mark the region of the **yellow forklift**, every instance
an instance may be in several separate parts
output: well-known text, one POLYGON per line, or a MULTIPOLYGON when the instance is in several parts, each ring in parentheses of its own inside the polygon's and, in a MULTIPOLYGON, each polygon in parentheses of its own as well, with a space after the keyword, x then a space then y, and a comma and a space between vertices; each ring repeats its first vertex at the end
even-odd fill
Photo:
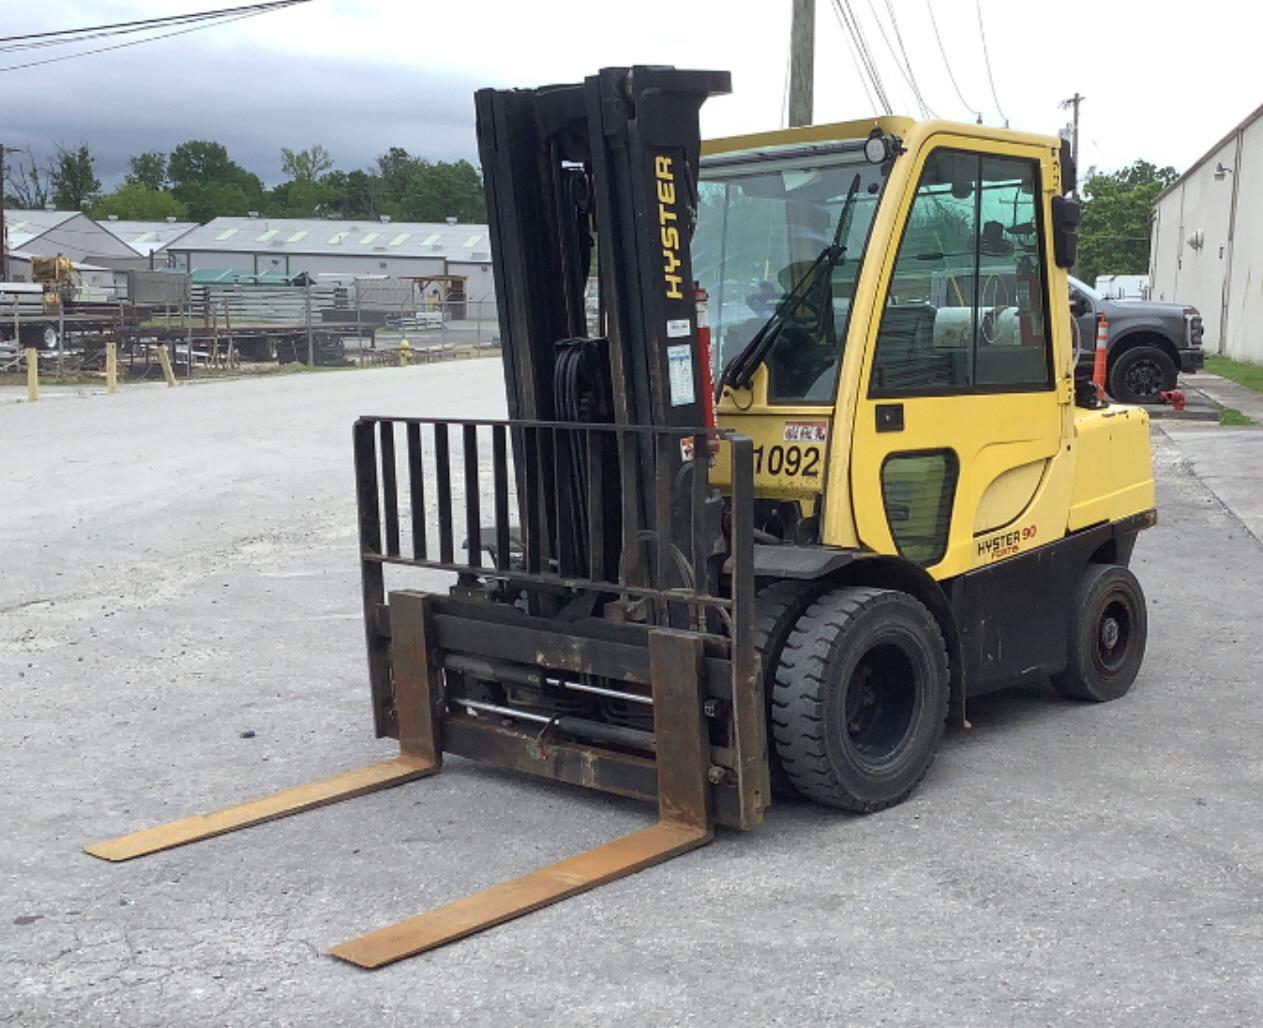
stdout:
POLYGON ((901 802, 928 772, 948 720, 963 724, 970 696, 1046 678, 1074 699, 1118 699, 1136 680, 1146 642, 1145 598, 1128 565, 1138 531, 1156 523, 1147 416, 1077 386, 1066 277, 1077 247, 1072 165, 1061 140, 978 126, 887 117, 700 143, 697 114, 706 97, 729 91, 728 74, 641 66, 605 69, 581 83, 528 90, 481 90, 475 99, 500 313, 508 420, 365 416, 353 426, 365 626, 376 733, 399 740, 400 757, 240 805, 89 846, 92 855, 122 861, 437 772, 445 753, 658 804, 659 822, 627 837, 334 948, 335 956, 372 968, 427 950, 707 843, 716 825, 756 827, 775 791, 862 813, 901 802), (449 575, 445 591, 409 589, 417 569, 449 575))

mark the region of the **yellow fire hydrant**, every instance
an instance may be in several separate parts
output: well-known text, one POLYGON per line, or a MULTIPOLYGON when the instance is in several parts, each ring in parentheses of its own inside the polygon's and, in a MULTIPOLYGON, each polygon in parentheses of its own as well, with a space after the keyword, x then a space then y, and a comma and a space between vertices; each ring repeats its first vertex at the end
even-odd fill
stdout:
POLYGON ((409 366, 412 361, 412 349, 406 337, 401 340, 399 351, 399 360, 400 366, 409 366))

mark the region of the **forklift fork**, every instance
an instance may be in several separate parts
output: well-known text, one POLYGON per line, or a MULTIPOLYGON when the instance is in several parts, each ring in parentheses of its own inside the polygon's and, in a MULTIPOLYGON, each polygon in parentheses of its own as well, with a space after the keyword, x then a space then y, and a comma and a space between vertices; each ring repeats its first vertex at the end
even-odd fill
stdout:
MULTIPOLYGON (((435 948, 646 868, 708 843, 713 836, 714 819, 710 786, 710 749, 703 709, 703 642, 695 633, 657 628, 648 637, 655 724, 659 823, 407 920, 335 946, 331 954, 369 970, 435 948)), ((433 684, 426 635, 426 599, 421 593, 392 593, 390 605, 391 657, 400 748, 399 757, 249 802, 87 846, 87 853, 111 861, 124 861, 347 799, 435 773, 441 768, 442 690, 433 684)))

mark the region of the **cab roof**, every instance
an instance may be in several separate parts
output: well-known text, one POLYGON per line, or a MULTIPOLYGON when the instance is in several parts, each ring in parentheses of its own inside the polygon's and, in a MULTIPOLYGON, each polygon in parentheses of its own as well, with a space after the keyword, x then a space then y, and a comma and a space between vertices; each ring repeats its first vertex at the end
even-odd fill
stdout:
POLYGON ((1057 148, 1062 143, 1058 137, 975 124, 942 120, 919 121, 905 116, 880 116, 860 120, 780 129, 702 141, 702 156, 712 156, 723 154, 735 155, 745 152, 757 152, 777 148, 863 139, 877 128, 882 134, 896 135, 905 142, 943 132, 1003 142, 1017 142, 1057 148))

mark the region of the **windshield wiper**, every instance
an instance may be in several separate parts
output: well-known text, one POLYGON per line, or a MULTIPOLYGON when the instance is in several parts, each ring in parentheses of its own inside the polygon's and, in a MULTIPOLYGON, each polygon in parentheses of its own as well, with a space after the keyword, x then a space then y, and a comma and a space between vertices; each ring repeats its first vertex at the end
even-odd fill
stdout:
POLYGON ((842 240, 849 232, 850 222, 862 177, 857 173, 853 179, 838 218, 831 244, 822 250, 802 276, 794 283, 789 293, 780 301, 772 314, 746 345, 725 367, 720 379, 719 388, 727 387, 736 390, 750 387, 755 371, 764 360, 785 324, 804 302, 821 276, 831 284, 833 271, 841 264, 846 252, 842 240))

